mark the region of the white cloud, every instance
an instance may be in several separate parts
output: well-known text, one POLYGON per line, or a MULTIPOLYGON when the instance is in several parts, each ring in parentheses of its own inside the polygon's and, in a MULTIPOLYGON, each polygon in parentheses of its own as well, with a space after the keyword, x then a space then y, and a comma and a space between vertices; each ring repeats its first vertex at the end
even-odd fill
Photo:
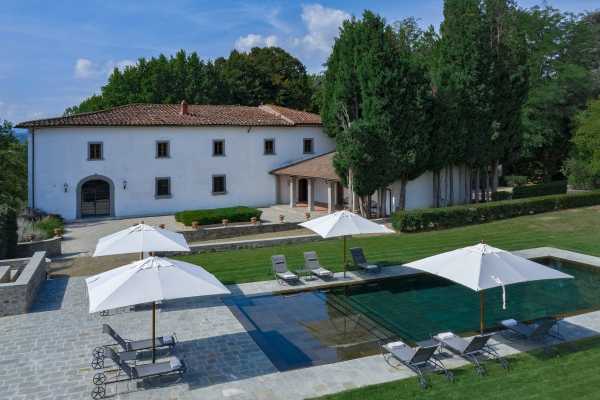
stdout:
POLYGON ((94 62, 85 58, 80 58, 75 61, 74 74, 75 78, 84 80, 89 79, 93 79, 104 78, 110 75, 115 67, 123 71, 128 66, 136 65, 136 62, 132 60, 126 59, 114 61, 115 60, 108 60, 103 64, 94 62))
POLYGON ((350 15, 342 10, 324 7, 321 4, 303 5, 301 17, 306 26, 307 32, 305 36, 299 38, 295 38, 293 43, 308 52, 316 52, 326 54, 330 52, 334 39, 339 34, 339 28, 342 24, 344 20, 349 19, 350 15))
POLYGON ((95 68, 93 62, 90 60, 85 58, 81 58, 76 60, 75 67, 75 77, 79 79, 89 79, 95 75, 95 68))
POLYGON ((250 50, 254 47, 272 47, 278 45, 278 38, 274 35, 265 36, 258 34, 250 34, 238 38, 235 43, 235 48, 239 51, 246 52, 250 50))

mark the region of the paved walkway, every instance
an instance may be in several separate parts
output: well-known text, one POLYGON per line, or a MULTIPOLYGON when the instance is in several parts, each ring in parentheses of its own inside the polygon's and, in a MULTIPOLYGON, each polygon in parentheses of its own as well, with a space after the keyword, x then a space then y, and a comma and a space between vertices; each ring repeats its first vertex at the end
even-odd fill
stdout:
MULTIPOLYGON (((166 302, 158 314, 158 335, 164 335, 176 330, 179 341, 177 352, 189 366, 189 371, 180 383, 150 382, 138 387, 135 383, 121 384, 116 399, 286 399, 297 400, 413 376, 407 368, 391 368, 379 355, 279 373, 225 305, 217 298, 166 302)), ((118 312, 106 317, 87 314, 87 296, 83 278, 48 280, 43 286, 31 313, 0 318, 0 397, 7 400, 28 399, 86 399, 93 387, 91 380, 95 371, 89 366, 92 348, 112 341, 100 332, 102 323, 109 323, 126 338, 141 338, 150 336, 151 311, 118 312)), ((564 319, 560 324, 560 333, 570 341, 600 334, 600 312, 593 312, 564 319)), ((532 349, 524 343, 507 343, 500 336, 493 343, 501 354, 506 355, 532 349)), ((257 292, 274 288, 272 282, 233 286, 234 292, 257 292)), ((600 266, 600 259, 569 252, 558 251, 564 256, 583 257, 587 263, 600 266)), ((450 367, 465 365, 464 360, 452 357, 443 361, 450 367)), ((547 255, 556 250, 545 248, 528 251, 535 257, 547 255)), ((391 268, 389 273, 399 273, 400 268, 391 268)))

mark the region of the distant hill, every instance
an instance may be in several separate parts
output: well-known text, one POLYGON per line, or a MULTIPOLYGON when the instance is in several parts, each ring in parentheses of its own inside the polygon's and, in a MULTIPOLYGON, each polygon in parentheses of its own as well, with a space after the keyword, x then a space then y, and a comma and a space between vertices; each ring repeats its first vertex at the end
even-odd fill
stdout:
POLYGON ((15 135, 21 143, 23 143, 27 141, 27 130, 25 129, 14 129, 14 133, 15 135))

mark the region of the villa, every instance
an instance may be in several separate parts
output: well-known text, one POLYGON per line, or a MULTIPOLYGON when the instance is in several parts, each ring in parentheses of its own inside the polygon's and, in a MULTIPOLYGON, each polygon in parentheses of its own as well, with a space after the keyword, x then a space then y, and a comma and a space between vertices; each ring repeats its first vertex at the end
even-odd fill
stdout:
MULTIPOLYGON (((179 105, 151 104, 132 104, 96 112, 23 122, 16 127, 28 129, 28 166, 29 206, 60 215, 69 220, 91 217, 120 217, 167 214, 187 209, 201 209, 244 205, 257 207, 283 203, 292 206, 304 206, 311 210, 317 205, 332 211, 345 205, 355 208, 356 204, 347 188, 343 187, 332 165, 335 143, 324 131, 319 115, 273 105, 262 105, 257 107, 231 106, 190 105, 183 102, 179 105)), ((428 172, 407 184, 406 208, 431 207, 433 200, 433 174, 428 172)), ((391 214, 398 205, 399 182, 390 186, 386 193, 386 214, 391 214)), ((464 187, 464 175, 459 168, 453 168, 455 185, 464 187)), ((455 193, 454 204, 465 202, 460 193, 455 193)))

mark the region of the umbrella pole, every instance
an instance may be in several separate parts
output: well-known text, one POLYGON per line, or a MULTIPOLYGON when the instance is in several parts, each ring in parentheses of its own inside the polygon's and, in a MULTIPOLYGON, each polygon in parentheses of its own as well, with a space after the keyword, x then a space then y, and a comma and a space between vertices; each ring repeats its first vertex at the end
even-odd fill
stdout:
POLYGON ((482 334, 484 333, 485 325, 485 299, 484 292, 480 290, 480 333, 482 334))
POLYGON ((152 363, 155 363, 156 357, 156 345, 155 347, 156 341, 156 304, 154 301, 152 304, 152 363))
POLYGON ((347 246, 347 242, 346 241, 347 237, 348 236, 344 235, 343 240, 343 268, 344 278, 346 278, 346 274, 347 266, 346 256, 347 250, 346 251, 347 246))

